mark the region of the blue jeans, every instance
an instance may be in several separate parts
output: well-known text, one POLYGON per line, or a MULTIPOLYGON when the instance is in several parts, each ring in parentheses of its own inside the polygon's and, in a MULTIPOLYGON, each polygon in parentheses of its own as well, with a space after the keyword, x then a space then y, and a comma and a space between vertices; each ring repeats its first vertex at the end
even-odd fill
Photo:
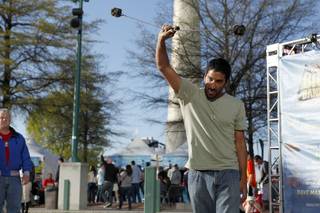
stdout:
POLYGON ((190 169, 188 177, 188 187, 189 191, 190 199, 194 213, 239 213, 239 208, 240 200, 239 185, 240 175, 238 170, 232 170, 228 169, 219 171, 207 171, 203 172, 190 169))
POLYGON ((111 203, 111 207, 112 205, 112 195, 113 187, 114 183, 112 182, 105 182, 102 186, 102 197, 106 203, 109 202, 111 203), (108 196, 107 198, 105 194, 106 190, 108 192, 108 196))
POLYGON ((102 185, 98 185, 97 198, 96 202, 103 202, 104 201, 102 197, 102 185))
POLYGON ((88 201, 93 201, 93 203, 95 199, 95 195, 96 183, 92 182, 90 183, 92 183, 90 187, 88 189, 88 201))
POLYGON ((131 191, 132 193, 131 188, 130 186, 128 187, 120 187, 120 198, 119 207, 121 210, 124 199, 125 195, 127 196, 128 200, 129 210, 131 210, 131 191))
POLYGON ((22 196, 22 188, 20 176, 0 176, 0 211, 2 211, 5 199, 6 201, 6 207, 7 213, 20 213, 21 204, 22 196))
POLYGON ((138 200, 141 204, 141 199, 139 191, 139 187, 140 183, 132 183, 132 202, 135 203, 136 203, 136 196, 138 196, 138 200))

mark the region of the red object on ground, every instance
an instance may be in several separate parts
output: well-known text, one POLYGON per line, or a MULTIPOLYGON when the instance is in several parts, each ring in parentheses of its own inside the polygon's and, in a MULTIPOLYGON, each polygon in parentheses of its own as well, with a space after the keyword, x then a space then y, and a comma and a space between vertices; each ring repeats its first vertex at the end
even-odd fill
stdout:
MULTIPOLYGON (((265 210, 263 204, 262 198, 262 194, 255 194, 255 201, 260 204, 261 208, 264 210, 265 210)), ((259 213, 259 211, 253 206, 251 209, 250 213, 259 213)), ((246 200, 243 204, 244 209, 246 210, 247 203, 246 200)))

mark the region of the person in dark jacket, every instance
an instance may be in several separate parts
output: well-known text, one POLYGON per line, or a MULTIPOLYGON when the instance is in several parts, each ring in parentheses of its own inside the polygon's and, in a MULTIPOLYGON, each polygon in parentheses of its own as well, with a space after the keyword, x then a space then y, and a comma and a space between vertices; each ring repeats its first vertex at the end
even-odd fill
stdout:
POLYGON ((101 154, 101 164, 102 162, 105 168, 105 181, 102 187, 102 197, 106 203, 107 204, 103 207, 107 209, 112 208, 112 196, 113 186, 116 179, 116 175, 117 175, 119 171, 118 170, 112 163, 112 159, 110 158, 107 159, 107 163, 104 159, 103 154, 105 152, 101 151, 100 156, 101 154), (108 192, 108 196, 107 198, 105 194, 106 190, 108 192))
POLYGON ((6 209, 9 213, 13 212, 17 213, 20 212, 21 203, 22 197, 22 184, 24 185, 29 182, 30 173, 32 172, 31 161, 30 155, 24 137, 19 133, 14 130, 10 125, 11 119, 11 115, 10 110, 1 107, 0 112, 0 210, 3 210, 4 201, 6 201, 6 209), (22 179, 20 179, 20 175, 19 170, 22 169, 22 179))
POLYGON ((55 178, 56 185, 58 185, 60 176, 60 164, 64 162, 64 159, 60 157, 58 160, 58 167, 56 175, 56 180, 55 178))

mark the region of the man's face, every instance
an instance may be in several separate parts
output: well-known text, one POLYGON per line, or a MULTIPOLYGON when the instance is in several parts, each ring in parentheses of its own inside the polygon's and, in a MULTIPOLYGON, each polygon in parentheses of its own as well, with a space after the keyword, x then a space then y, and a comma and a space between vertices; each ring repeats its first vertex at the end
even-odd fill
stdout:
POLYGON ((211 71, 210 69, 204 77, 205 87, 205 92, 208 99, 210 99, 219 98, 222 93, 222 89, 227 86, 228 82, 228 81, 225 80, 225 74, 224 74, 220 72, 215 72, 213 68, 211 71))
POLYGON ((11 118, 10 119, 10 114, 8 113, 0 113, 0 129, 9 129, 11 118))
POLYGON ((104 170, 105 170, 105 166, 103 165, 100 167, 104 170))
POLYGON ((48 174, 48 179, 51 180, 52 178, 52 174, 48 174))
POLYGON ((257 159, 256 161, 255 159, 255 163, 258 165, 261 165, 262 161, 261 159, 257 159))

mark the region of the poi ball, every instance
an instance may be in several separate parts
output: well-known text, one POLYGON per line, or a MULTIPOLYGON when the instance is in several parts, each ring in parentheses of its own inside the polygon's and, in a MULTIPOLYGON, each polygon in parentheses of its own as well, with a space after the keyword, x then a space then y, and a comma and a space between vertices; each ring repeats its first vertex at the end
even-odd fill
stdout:
POLYGON ((73 18, 72 20, 71 18, 70 25, 72 28, 78 28, 80 25, 80 20, 77 18, 73 18))
POLYGON ((243 36, 246 30, 245 26, 243 25, 235 25, 232 30, 232 33, 236 36, 243 36))
POLYGON ((111 15, 115 17, 121 17, 122 13, 122 9, 118 8, 117 9, 116 7, 111 10, 111 15))

